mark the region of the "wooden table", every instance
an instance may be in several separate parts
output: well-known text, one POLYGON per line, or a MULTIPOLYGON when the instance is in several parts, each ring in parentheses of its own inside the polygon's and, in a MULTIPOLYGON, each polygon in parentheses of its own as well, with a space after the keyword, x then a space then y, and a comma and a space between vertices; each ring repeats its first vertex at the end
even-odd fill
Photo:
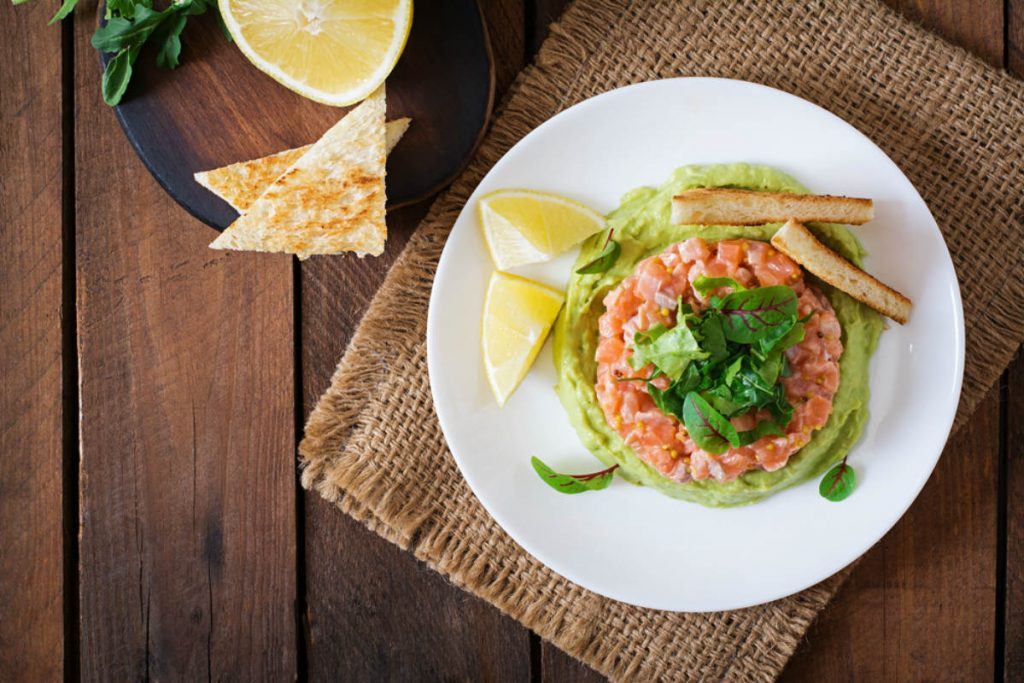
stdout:
MULTIPOLYGON (((295 451, 304 423, 385 271, 427 209, 426 202, 391 215, 389 248, 382 259, 322 258, 301 265, 286 257, 210 251, 211 232, 174 204, 147 173, 99 96, 99 66, 89 42, 96 1, 82 0, 77 20, 47 28, 54 2, 17 7, 0 1, 0 349, 0 539, 0 680, 254 679, 596 681, 599 677, 482 601, 470 596, 297 485, 295 451)), ((970 426, 952 441, 922 496, 895 529, 869 552, 785 672, 786 680, 893 679, 1022 680, 1024 667, 1024 364, 1019 359, 984 401, 970 426)), ((991 62, 1024 76, 1024 0, 902 0, 899 9, 991 62)), ((534 52, 563 1, 484 0, 501 94, 534 52)))

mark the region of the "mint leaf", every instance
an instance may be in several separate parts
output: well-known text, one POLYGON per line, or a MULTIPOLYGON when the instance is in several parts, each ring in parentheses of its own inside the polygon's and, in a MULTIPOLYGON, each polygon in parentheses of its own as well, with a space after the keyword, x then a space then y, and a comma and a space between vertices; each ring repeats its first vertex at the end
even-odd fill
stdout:
POLYGON ((691 438, 702 449, 710 453, 719 454, 741 444, 738 432, 728 419, 716 410, 696 392, 690 392, 686 397, 683 408, 684 423, 691 438))
POLYGON ((614 471, 620 466, 616 464, 611 467, 594 473, 579 475, 569 475, 556 472, 534 455, 531 459, 531 465, 540 478, 552 488, 561 493, 572 494, 603 489, 608 487, 614 477, 614 471))
POLYGON ((621 253, 621 245, 612 238, 614 230, 609 230, 608 236, 602 250, 598 256, 575 271, 578 274, 598 274, 606 272, 615 264, 621 253))
POLYGON ((663 327, 655 335, 651 334, 652 328, 644 335, 634 335, 634 352, 629 361, 632 367, 637 368, 642 367, 649 363, 653 364, 667 376, 674 380, 679 379, 691 361, 705 359, 710 355, 702 350, 692 330, 683 322, 668 330, 663 327))
POLYGON ((846 463, 845 456, 842 461, 826 473, 819 486, 819 492, 821 496, 833 502, 839 502, 847 498, 853 491, 856 485, 856 477, 853 468, 846 463))
POLYGON ((70 14, 77 4, 78 0, 64 0, 60 7, 47 24, 50 25, 62 20, 70 14))
POLYGON ((732 287, 735 292, 747 291, 739 282, 732 278, 728 277, 710 277, 702 275, 696 278, 692 284, 693 289, 697 291, 702 297, 707 295, 710 292, 722 287, 732 287))

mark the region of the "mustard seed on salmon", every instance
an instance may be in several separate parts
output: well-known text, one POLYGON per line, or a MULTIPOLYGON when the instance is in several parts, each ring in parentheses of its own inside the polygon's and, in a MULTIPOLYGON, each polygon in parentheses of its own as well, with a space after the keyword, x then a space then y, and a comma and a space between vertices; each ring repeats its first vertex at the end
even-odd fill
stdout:
MULTIPOLYGON (((595 391, 606 421, 640 459, 669 479, 678 482, 711 480, 730 483, 750 470, 774 471, 784 467, 792 455, 809 442, 812 433, 825 425, 831 413, 840 378, 839 360, 843 352, 840 323, 831 303, 816 285, 806 282, 799 265, 764 242, 745 239, 729 239, 711 243, 694 236, 638 263, 630 275, 604 297, 605 310, 598 321, 599 339, 595 356, 597 367, 595 391), (768 434, 749 443, 713 453, 699 447, 678 418, 659 409, 651 395, 647 380, 661 392, 669 388, 671 378, 657 374, 652 363, 636 369, 630 361, 634 353, 634 336, 660 325, 669 329, 680 323, 680 304, 698 313, 707 309, 713 296, 725 296, 734 290, 728 284, 702 295, 692 286, 699 277, 730 278, 746 289, 781 285, 791 289, 796 296, 799 325, 803 326, 804 338, 784 351, 789 371, 778 379, 792 408, 792 418, 776 433, 768 434)), ((736 431, 748 433, 772 415, 766 408, 756 408, 729 418, 736 431)))

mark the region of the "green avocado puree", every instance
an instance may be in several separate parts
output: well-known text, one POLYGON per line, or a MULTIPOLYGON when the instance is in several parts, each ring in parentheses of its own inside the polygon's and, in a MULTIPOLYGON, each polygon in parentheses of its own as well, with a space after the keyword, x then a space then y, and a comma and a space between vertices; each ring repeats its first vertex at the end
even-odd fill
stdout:
MULTIPOLYGON (((618 207, 606 219, 623 251, 611 270, 597 275, 575 275, 575 269, 592 260, 600 253, 606 233, 600 233, 585 241, 568 286, 565 305, 554 330, 554 358, 559 378, 556 391, 583 444, 603 463, 620 465, 619 473, 628 481, 651 487, 666 495, 716 508, 754 503, 775 492, 823 474, 844 456, 858 439, 868 417, 868 365, 883 326, 878 314, 840 291, 819 282, 835 310, 842 327, 843 354, 840 360, 840 383, 829 420, 784 467, 773 472, 752 471, 727 484, 711 480, 678 483, 667 478, 638 458, 606 421, 595 394, 598 318, 604 313, 603 297, 633 270, 640 260, 663 251, 668 245, 699 235, 710 242, 723 239, 744 238, 768 241, 780 225, 776 224, 752 227, 722 226, 683 226, 670 224, 671 198, 682 190, 701 187, 727 187, 766 191, 806 193, 806 189, 793 178, 771 167, 738 163, 734 164, 680 167, 660 188, 641 187, 627 193, 618 207)), ((847 227, 833 224, 810 224, 811 229, 831 248, 858 265, 866 252, 847 227)))

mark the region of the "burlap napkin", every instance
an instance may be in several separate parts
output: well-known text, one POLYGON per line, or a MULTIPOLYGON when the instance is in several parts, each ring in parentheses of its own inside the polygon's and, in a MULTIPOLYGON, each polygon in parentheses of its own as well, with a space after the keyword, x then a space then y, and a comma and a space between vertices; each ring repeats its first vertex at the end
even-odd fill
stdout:
POLYGON ((519 548, 484 511, 462 479, 446 447, 434 414, 425 363, 425 322, 432 277, 448 231, 480 177, 524 134, 566 107, 607 90, 638 81, 688 75, 736 77, 777 87, 819 104, 852 123, 882 147, 908 175, 938 218, 960 277, 967 325, 967 365, 958 426, 1009 362, 1024 333, 1024 85, 937 38, 874 2, 706 2, 578 0, 554 26, 534 65, 522 72, 470 167, 436 203, 386 280, 338 367, 330 387, 310 417, 302 445, 303 482, 388 539, 409 550, 458 585, 484 598, 590 666, 616 679, 765 680, 777 676, 813 618, 825 606, 845 576, 845 571, 797 595, 756 608, 717 614, 676 614, 632 607, 600 597, 557 576, 519 548))

